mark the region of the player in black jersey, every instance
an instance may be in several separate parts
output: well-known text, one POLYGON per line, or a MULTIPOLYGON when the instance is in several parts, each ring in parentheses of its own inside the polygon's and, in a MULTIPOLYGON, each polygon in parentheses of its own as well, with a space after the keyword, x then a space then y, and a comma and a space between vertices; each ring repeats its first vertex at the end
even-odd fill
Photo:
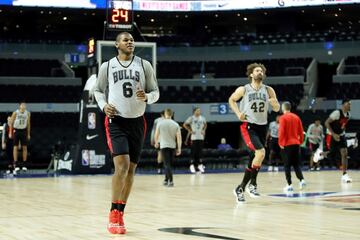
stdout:
POLYGON ((347 144, 345 136, 345 130, 347 125, 350 118, 351 102, 349 99, 345 99, 342 101, 342 105, 341 109, 336 110, 332 112, 328 118, 325 123, 326 128, 330 131, 332 137, 330 145, 330 151, 328 157, 332 158, 336 157, 336 153, 340 152, 341 157, 342 169, 343 173, 341 181, 345 183, 351 183, 352 180, 347 173, 348 160, 347 157, 348 155, 347 144))

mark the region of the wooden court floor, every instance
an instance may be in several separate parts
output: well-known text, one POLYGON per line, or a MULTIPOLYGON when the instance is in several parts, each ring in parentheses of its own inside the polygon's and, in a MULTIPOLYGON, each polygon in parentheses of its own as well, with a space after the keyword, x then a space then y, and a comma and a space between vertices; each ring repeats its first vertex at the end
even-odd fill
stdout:
POLYGON ((305 177, 308 183, 307 189, 299 195, 297 180, 294 185, 295 191, 293 197, 282 195, 282 189, 285 184, 284 173, 260 173, 258 181, 261 198, 253 199, 247 196, 247 202, 240 205, 236 204, 232 191, 242 178, 243 173, 191 175, 175 175, 175 188, 162 187, 162 176, 152 175, 136 175, 134 190, 127 206, 125 218, 128 234, 124 236, 107 234, 106 228, 109 205, 111 176, 78 176, 50 178, 0 179, 0 240, 24 240, 79 239, 86 240, 97 239, 101 240, 130 239, 185 239, 250 239, 341 239, 345 240, 360 239, 360 171, 349 172, 354 181, 350 184, 341 184, 339 171, 321 172, 306 172, 305 177))

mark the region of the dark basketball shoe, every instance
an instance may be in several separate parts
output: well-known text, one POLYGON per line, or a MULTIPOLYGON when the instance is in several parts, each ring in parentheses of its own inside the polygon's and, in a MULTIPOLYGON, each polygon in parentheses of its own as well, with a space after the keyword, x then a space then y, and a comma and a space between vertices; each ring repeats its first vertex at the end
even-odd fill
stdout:
POLYGON ((251 196, 249 197, 255 198, 260 197, 260 195, 257 191, 257 186, 255 185, 250 184, 248 187, 249 188, 246 188, 247 193, 251 196))
POLYGON ((242 188, 241 189, 239 185, 235 190, 234 188, 234 194, 236 197, 237 204, 238 203, 244 203, 245 201, 244 192, 242 188))

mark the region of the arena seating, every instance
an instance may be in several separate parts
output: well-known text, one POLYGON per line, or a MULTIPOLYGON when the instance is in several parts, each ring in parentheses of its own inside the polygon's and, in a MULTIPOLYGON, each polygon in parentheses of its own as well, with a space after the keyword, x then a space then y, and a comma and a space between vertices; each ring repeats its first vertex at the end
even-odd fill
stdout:
POLYGON ((261 62, 267 67, 267 76, 290 76, 303 75, 306 73, 306 69, 309 65, 311 61, 311 58, 299 58, 295 59, 282 59, 260 60, 232 61, 210 61, 202 63, 203 62, 167 62, 163 61, 158 63, 158 79, 179 79, 192 78, 200 73, 207 74, 207 73, 214 74, 214 78, 226 78, 241 77, 245 76, 247 65, 253 62, 261 62), (202 70, 202 64, 204 67, 202 70))
POLYGON ((1 88, 5 90, 1 94, 0 102, 14 102, 16 103, 22 101, 37 103, 69 103, 73 102, 77 103, 80 99, 82 87, 80 86, 62 86, 32 85, 1 85, 1 88))
POLYGON ((359 99, 360 97, 360 82, 354 82, 352 83, 333 83, 331 86, 331 88, 327 95, 327 98, 330 99, 342 99, 346 97, 352 99, 359 99))
MULTIPOLYGON (((191 103, 196 102, 200 103, 215 102, 227 102, 229 97, 232 93, 238 86, 222 86, 218 89, 213 86, 208 86, 205 88, 199 87, 199 86, 191 88, 187 86, 182 86, 177 89, 176 87, 172 86, 167 87, 167 88, 160 86, 160 93, 161 97, 159 100, 160 103, 191 103)), ((295 104, 298 104, 303 96, 304 92, 302 84, 292 84, 294 85, 286 84, 281 84, 277 85, 272 85, 277 94, 278 100, 286 100, 290 101, 295 104)))
POLYGON ((26 76, 31 77, 29 76, 38 77, 64 77, 65 75, 64 71, 61 68, 61 63, 57 60, 50 60, 28 59, 0 59, 0 76, 26 76))
POLYGON ((317 31, 305 31, 287 32, 265 33, 251 33, 233 32, 232 34, 220 35, 215 34, 205 38, 202 38, 190 36, 164 36, 153 38, 149 37, 149 41, 156 41, 161 46, 171 47, 180 46, 227 46, 256 45, 279 44, 302 43, 330 42, 337 41, 356 41, 360 40, 360 36, 359 32, 336 29, 331 30, 317 31))
POLYGON ((345 63, 344 74, 360 74, 360 56, 350 56, 345 59, 345 63))

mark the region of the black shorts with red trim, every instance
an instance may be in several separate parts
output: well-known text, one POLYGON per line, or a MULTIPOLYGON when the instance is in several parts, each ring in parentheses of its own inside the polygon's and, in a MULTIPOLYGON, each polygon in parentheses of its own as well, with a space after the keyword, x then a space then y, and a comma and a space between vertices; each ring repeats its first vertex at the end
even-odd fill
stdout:
POLYGON ((264 148, 266 139, 267 129, 267 125, 261 125, 253 124, 246 122, 245 122, 240 125, 240 131, 243 139, 248 148, 252 151, 259 150, 263 148, 264 148))
POLYGON ((140 158, 141 152, 143 146, 146 130, 146 122, 143 116, 136 118, 125 118, 118 116, 111 118, 105 117, 105 126, 108 146, 113 156, 124 155, 129 155, 131 162, 137 164, 140 158))

